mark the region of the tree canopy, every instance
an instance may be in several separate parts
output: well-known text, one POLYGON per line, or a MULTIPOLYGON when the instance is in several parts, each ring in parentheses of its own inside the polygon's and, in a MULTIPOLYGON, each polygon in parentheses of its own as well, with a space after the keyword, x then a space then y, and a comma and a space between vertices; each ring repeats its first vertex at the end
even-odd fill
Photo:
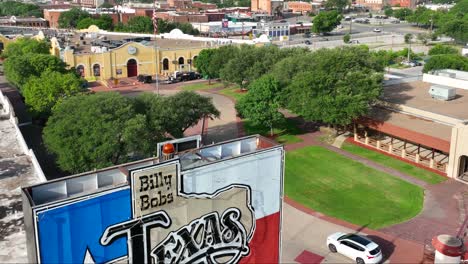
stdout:
POLYGON ((359 47, 343 47, 345 48, 326 49, 322 49, 314 53, 309 63, 314 64, 308 70, 297 73, 288 87, 288 109, 302 116, 307 120, 324 122, 334 125, 346 125, 350 123, 355 119, 367 113, 372 102, 376 100, 381 93, 383 76, 381 72, 383 68, 369 53, 367 49, 359 47))
POLYGON ((184 91, 168 97, 166 106, 169 112, 168 113, 169 118, 166 121, 166 128, 168 133, 177 138, 182 137, 187 129, 197 124, 199 120, 203 118, 203 117, 212 119, 220 117, 220 113, 213 104, 211 98, 202 96, 194 92, 188 91, 184 91))
POLYGON ((411 9, 407 8, 402 8, 393 11, 393 16, 401 20, 405 20, 410 16, 414 13, 413 12, 411 9))
POLYGON ((273 127, 285 121, 284 115, 278 110, 281 106, 281 87, 279 82, 274 76, 267 74, 254 81, 253 83, 249 85, 249 96, 242 97, 236 104, 236 109, 241 116, 248 119, 254 125, 258 125, 270 128, 271 134, 273 134, 273 127))
POLYGON ((428 55, 432 55, 451 54, 459 54, 460 52, 459 50, 451 46, 447 45, 440 44, 436 44, 434 47, 429 50, 428 55))
POLYGON ((162 97, 152 93, 142 94, 135 98, 127 98, 117 93, 110 92, 87 95, 81 94, 64 98, 55 105, 43 133, 44 141, 49 151, 56 154, 58 159, 57 163, 63 170, 75 173, 122 163, 135 159, 139 159, 156 155, 156 144, 165 139, 168 134, 174 137, 182 137, 186 129, 198 123, 203 117, 210 118, 219 117, 219 112, 212 103, 210 98, 204 97, 193 92, 182 92, 172 96, 162 97))
POLYGON ((211 79, 217 75, 217 72, 212 65, 213 58, 216 52, 215 50, 211 49, 205 49, 199 52, 197 59, 194 64, 200 74, 205 77, 209 79, 209 82, 211 82, 211 79))
POLYGON ((139 149, 139 145, 135 145, 135 139, 141 139, 142 131, 146 131, 144 117, 136 113, 130 100, 116 93, 111 92, 89 95, 79 95, 68 98, 55 106, 43 132, 44 141, 49 151, 57 155, 57 163, 62 169, 73 173, 77 173, 121 163, 129 160, 128 154, 139 149))
POLYGON ((22 90, 26 105, 28 106, 30 110, 35 116, 44 117, 48 117, 50 114, 53 107, 58 101, 76 94, 82 91, 81 80, 73 73, 67 73, 65 74, 58 72, 47 70, 39 77, 32 76, 25 84, 22 90))
POLYGON ((350 1, 348 0, 327 0, 325 4, 325 8, 326 7, 330 9, 337 9, 339 13, 342 13, 345 8, 350 4, 350 1))
MULTIPOLYGON (((120 23, 114 27, 116 31, 126 32, 143 33, 153 33, 154 29, 153 22, 151 18, 142 16, 137 16, 130 19, 126 25, 120 23)), ((171 22, 160 19, 159 18, 158 22, 158 33, 166 33, 176 28, 180 29, 184 34, 198 35, 199 31, 193 27, 190 23, 185 23, 171 22)))
POLYGON ((325 33, 330 32, 334 29, 340 24, 342 17, 337 11, 333 10, 331 11, 324 11, 320 12, 317 16, 315 16, 313 20, 312 31, 316 33, 325 33))
POLYGON ((462 56, 458 54, 439 54, 441 55, 437 55, 431 56, 431 57, 425 64, 423 70, 426 73, 430 71, 444 69, 452 69, 457 70, 468 71, 468 58, 462 56))
POLYGON ((3 2, 0 2, 0 16, 27 16, 42 17, 43 13, 39 6, 34 4, 18 2, 16 1, 7 1, 3 2))
POLYGON ((23 37, 16 40, 8 45, 2 53, 2 58, 7 58, 13 56, 21 56, 25 54, 34 54, 32 53, 40 54, 50 54, 50 43, 46 41, 23 37))
POLYGON ((77 23, 76 28, 79 29, 85 29, 92 25, 95 25, 101 29, 106 30, 111 30, 113 26, 113 22, 112 17, 106 14, 99 16, 99 18, 96 18, 86 17, 82 19, 77 23))
POLYGON ((60 28, 76 28, 78 23, 82 20, 86 18, 90 18, 91 16, 89 13, 76 7, 74 7, 67 11, 61 13, 59 17, 58 22, 60 28))
POLYGON ((45 54, 30 53, 32 54, 26 54, 19 56, 14 56, 7 59, 4 63, 4 70, 7 80, 21 91, 23 86, 28 80, 30 77, 34 76, 39 77, 44 71, 51 71, 63 73, 67 71, 65 68, 65 63, 61 59, 51 55, 45 54))

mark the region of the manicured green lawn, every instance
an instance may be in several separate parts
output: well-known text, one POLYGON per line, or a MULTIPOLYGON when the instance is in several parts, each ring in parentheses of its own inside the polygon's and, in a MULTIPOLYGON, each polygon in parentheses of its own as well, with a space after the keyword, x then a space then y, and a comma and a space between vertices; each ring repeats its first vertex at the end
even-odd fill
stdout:
POLYGON ((181 89, 187 91, 205 90, 218 88, 223 87, 224 84, 222 83, 216 82, 212 82, 211 85, 208 85, 208 82, 204 82, 202 83, 198 83, 186 85, 182 86, 181 89))
POLYGON ((247 90, 246 92, 240 92, 240 88, 236 86, 232 87, 231 87, 220 90, 219 92, 224 95, 234 98, 236 101, 238 100, 247 94, 247 90))
POLYGON ((376 229, 399 223, 410 219, 415 216, 421 211, 423 204, 423 189, 393 176, 383 173, 321 147, 311 146, 286 153, 285 184, 285 193, 292 199, 326 215, 341 219, 361 226, 376 229))
POLYGON ((344 143, 342 147, 345 150, 356 155, 358 155, 388 167, 392 168, 408 175, 419 179, 432 184, 436 184, 442 182, 446 180, 446 178, 442 176, 432 172, 415 166, 402 161, 368 149, 352 144, 348 143, 344 143))
MULTIPOLYGON (((303 140, 295 135, 302 134, 301 130, 297 126, 294 120, 287 119, 285 124, 273 129, 273 133, 278 136, 274 139, 279 143, 283 144, 287 144, 301 142, 303 140)), ((248 119, 244 119, 244 128, 247 134, 251 135, 252 134, 260 134, 266 136, 270 136, 270 129, 266 127, 259 126, 255 126, 250 123, 248 119)))

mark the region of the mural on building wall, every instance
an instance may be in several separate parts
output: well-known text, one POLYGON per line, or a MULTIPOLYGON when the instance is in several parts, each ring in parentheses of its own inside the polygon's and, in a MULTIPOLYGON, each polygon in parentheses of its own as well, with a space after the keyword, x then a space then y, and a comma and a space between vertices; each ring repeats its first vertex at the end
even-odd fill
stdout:
POLYGON ((252 156, 238 162, 209 164, 197 169, 182 171, 180 159, 136 169, 129 171, 129 185, 107 190, 84 197, 71 199, 55 205, 38 208, 34 211, 37 236, 37 260, 41 263, 107 263, 122 260, 132 263, 279 263, 282 164, 282 152, 275 151, 262 153, 257 157, 252 156), (261 172, 249 168, 264 167, 268 164, 273 165, 261 172))

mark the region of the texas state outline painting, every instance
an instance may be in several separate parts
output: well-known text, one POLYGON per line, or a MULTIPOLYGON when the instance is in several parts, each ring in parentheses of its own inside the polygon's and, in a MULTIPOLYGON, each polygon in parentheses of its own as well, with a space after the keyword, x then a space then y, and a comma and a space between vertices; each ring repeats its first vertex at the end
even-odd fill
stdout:
POLYGON ((200 182, 200 188, 184 186, 187 181, 182 180, 179 161, 176 160, 130 171, 130 185, 79 198, 68 203, 36 211, 39 252, 40 263, 108 263, 115 262, 144 263, 264 263, 279 262, 280 230, 280 210, 269 214, 254 209, 254 204, 260 204, 262 190, 257 190, 257 184, 249 184, 248 177, 242 177, 224 186, 216 176, 208 180, 218 184, 208 187, 200 182), (204 189, 197 193, 196 189, 204 189))

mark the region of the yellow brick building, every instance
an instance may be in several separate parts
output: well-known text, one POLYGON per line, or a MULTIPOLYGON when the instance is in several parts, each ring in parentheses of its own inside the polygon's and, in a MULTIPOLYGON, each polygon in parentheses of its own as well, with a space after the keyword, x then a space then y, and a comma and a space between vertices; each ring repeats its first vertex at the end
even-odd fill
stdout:
POLYGON ((71 67, 74 67, 85 78, 89 80, 99 80, 116 79, 126 77, 132 77, 141 74, 148 74, 153 76, 157 73, 160 75, 167 76, 177 71, 190 71, 195 70, 194 63, 199 53, 202 49, 207 48, 209 43, 202 41, 167 39, 158 39, 155 46, 154 41, 129 42, 110 50, 104 49, 84 50, 82 45, 81 50, 64 50, 62 59, 71 67))

